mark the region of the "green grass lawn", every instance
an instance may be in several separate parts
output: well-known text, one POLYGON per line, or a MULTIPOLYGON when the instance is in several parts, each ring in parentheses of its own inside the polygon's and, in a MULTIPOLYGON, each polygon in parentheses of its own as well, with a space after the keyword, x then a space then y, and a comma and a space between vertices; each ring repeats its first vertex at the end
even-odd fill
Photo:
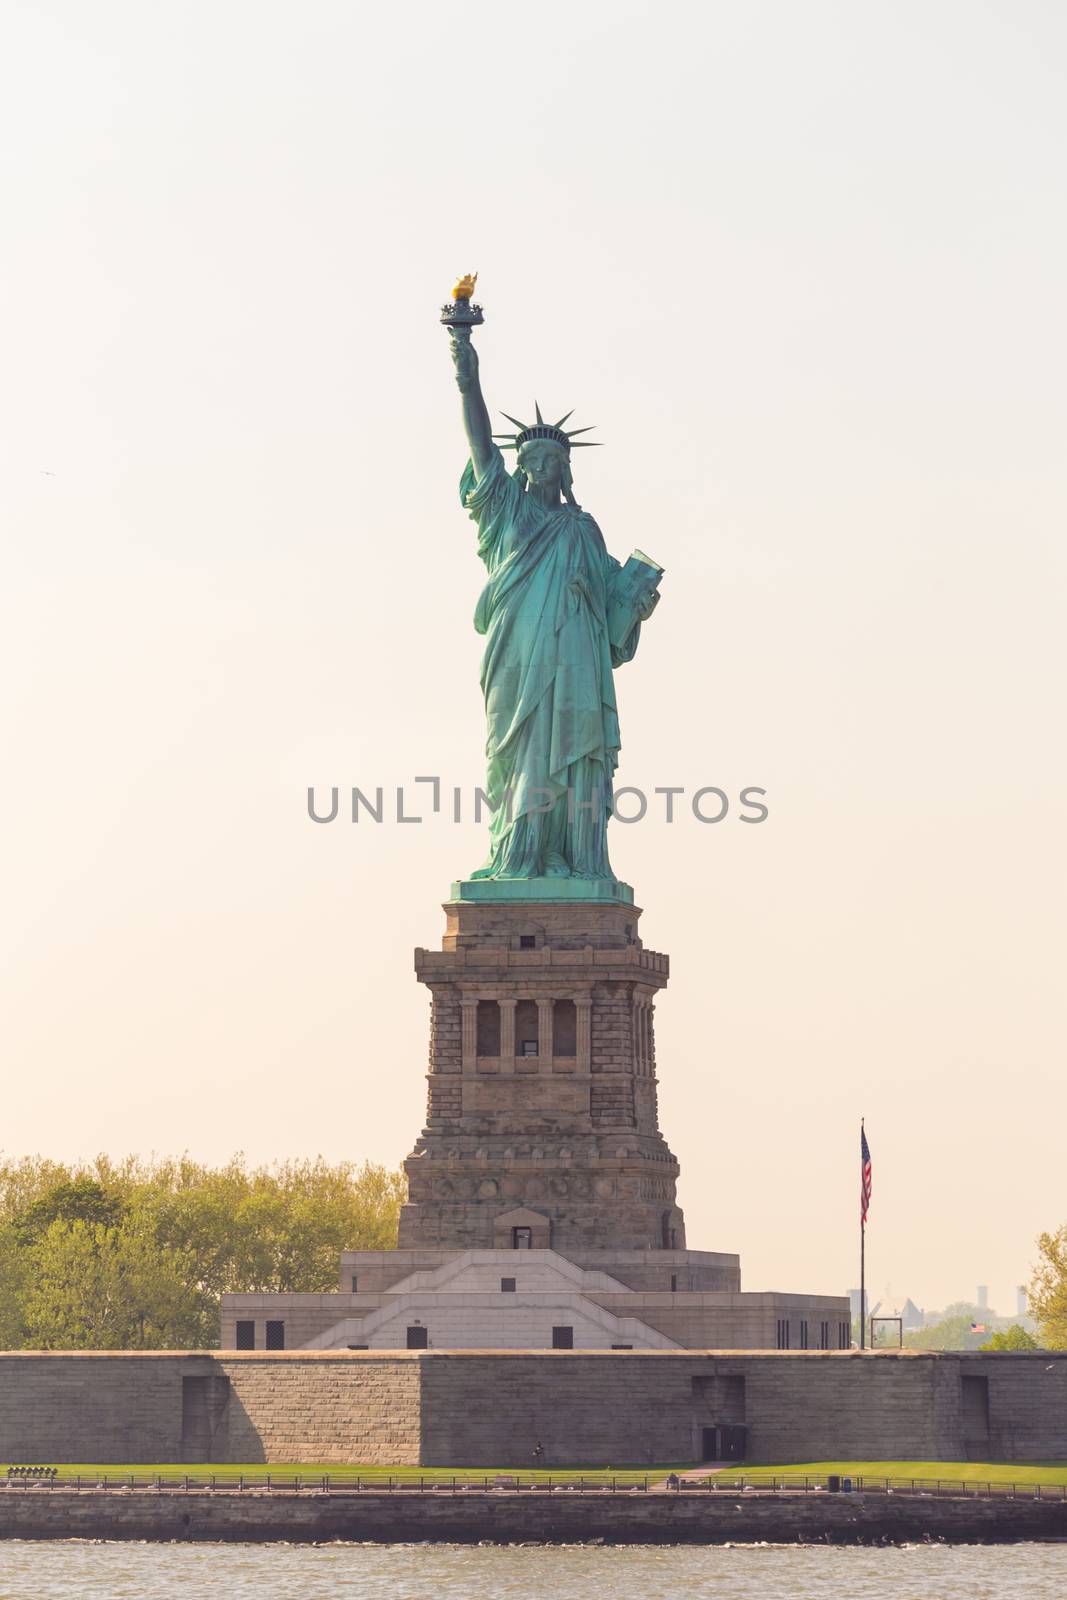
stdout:
MULTIPOLYGON (((524 1483, 538 1481, 630 1484, 661 1481, 669 1471, 685 1471, 687 1463, 652 1466, 533 1468, 527 1465, 478 1467, 455 1469, 397 1465, 369 1465, 326 1463, 264 1463, 117 1464, 48 1462, 42 1464, 57 1467, 61 1480, 77 1477, 94 1480, 106 1477, 113 1482, 131 1476, 138 1480, 162 1478, 165 1482, 182 1481, 186 1476, 200 1484, 213 1478, 220 1485, 243 1478, 246 1483, 265 1483, 268 1477, 276 1481, 300 1478, 308 1484, 327 1475, 333 1484, 358 1477, 365 1482, 444 1483, 472 1481, 479 1484, 498 1476, 520 1477, 524 1483)), ((6 1481, 7 1463, 0 1463, 0 1484, 6 1481)))
POLYGON ((820 1461, 789 1464, 755 1464, 717 1474, 720 1483, 742 1478, 749 1483, 765 1478, 806 1477, 822 1482, 830 1474, 905 1482, 922 1479, 964 1483, 1001 1483, 1067 1485, 1067 1462, 1007 1463, 987 1463, 952 1461, 820 1461))
MULTIPOLYGON (((132 1477, 136 1483, 181 1482, 187 1477, 194 1486, 213 1483, 221 1487, 243 1478, 246 1485, 273 1483, 288 1487, 295 1478, 310 1488, 325 1475, 334 1485, 358 1479, 367 1484, 484 1484, 498 1477, 518 1478, 523 1483, 584 1484, 659 1485, 670 1472, 683 1473, 700 1463, 673 1463, 639 1466, 532 1467, 526 1464, 455 1469, 413 1466, 322 1463, 192 1463, 188 1464, 48 1462, 58 1468, 60 1481, 76 1478, 92 1482, 107 1478, 112 1485, 132 1477)), ((920 1480, 963 1483, 1067 1486, 1067 1462, 985 1463, 950 1461, 819 1461, 798 1463, 754 1464, 714 1472, 714 1488, 742 1482, 755 1484, 772 1478, 825 1484, 829 1474, 905 1484, 920 1480)), ((6 1481, 7 1463, 0 1463, 0 1485, 6 1481)))

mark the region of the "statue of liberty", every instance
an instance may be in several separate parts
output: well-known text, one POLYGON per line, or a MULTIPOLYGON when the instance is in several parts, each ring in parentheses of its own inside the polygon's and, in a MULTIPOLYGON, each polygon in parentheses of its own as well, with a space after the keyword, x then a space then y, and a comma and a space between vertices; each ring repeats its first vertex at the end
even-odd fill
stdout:
POLYGON ((487 717, 487 797, 492 811, 489 858, 471 877, 496 880, 575 879, 591 890, 596 880, 609 892, 617 886, 608 859, 607 830, 620 738, 612 669, 634 658, 642 625, 657 604, 660 568, 638 552, 623 566, 608 553, 599 526, 574 499, 571 458, 578 431, 545 422, 538 407, 531 425, 507 417, 518 432, 494 436, 479 380, 479 362, 469 331, 483 318, 469 303, 474 281, 468 277, 455 286, 455 306, 441 313, 452 332, 452 348, 470 456, 461 481, 461 499, 478 528, 478 550, 488 576, 475 611, 475 629, 486 637, 481 677, 487 717), (496 438, 516 451, 517 470, 507 471, 496 438))

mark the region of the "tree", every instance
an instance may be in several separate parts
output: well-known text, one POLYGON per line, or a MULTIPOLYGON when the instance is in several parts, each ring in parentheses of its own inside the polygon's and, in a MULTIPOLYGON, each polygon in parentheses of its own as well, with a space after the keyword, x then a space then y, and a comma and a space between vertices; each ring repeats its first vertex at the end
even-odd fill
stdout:
POLYGON ((1035 1350, 1040 1348, 1036 1339, 1020 1324, 1015 1323, 1007 1329, 994 1332, 988 1341, 978 1347, 984 1351, 1018 1351, 1035 1350))
POLYGON ((15 1349, 22 1346, 25 1333, 22 1299, 28 1272, 28 1266, 16 1232, 12 1224, 5 1221, 0 1223, 0 1349, 15 1349))
POLYGON ((387 1249, 395 1247, 399 1210, 404 1194, 403 1175, 369 1163, 331 1166, 321 1159, 248 1170, 239 1156, 222 1169, 212 1170, 182 1163, 154 1193, 161 1238, 195 1255, 201 1280, 210 1293, 323 1291, 338 1287, 339 1253, 344 1249, 387 1249))
POLYGON ((194 1280, 195 1264, 191 1256, 160 1245, 150 1218, 141 1214, 127 1217, 117 1228, 81 1220, 55 1220, 29 1251, 30 1279, 23 1296, 26 1344, 33 1349, 148 1349, 196 1347, 202 1319, 201 1295, 194 1280))
POLYGON ((995 1318, 990 1310, 968 1302, 957 1302, 948 1306, 938 1321, 906 1334, 904 1341, 907 1348, 954 1350, 977 1349, 986 1337, 985 1332, 972 1332, 972 1324, 986 1325, 995 1318))
POLYGON ((1030 1309, 1037 1322, 1042 1341, 1045 1346, 1056 1349, 1067 1348, 1067 1222, 1055 1232, 1040 1234, 1038 1241, 1039 1260, 1035 1268, 1029 1292, 1030 1309))
POLYGON ((405 1197, 404 1175, 370 1163, 330 1165, 321 1159, 250 1168, 239 1155, 221 1168, 209 1168, 187 1159, 142 1161, 132 1157, 117 1161, 101 1156, 91 1164, 70 1168, 38 1157, 0 1163, 0 1348, 207 1348, 218 1344, 220 1295, 225 1292, 320 1291, 336 1288, 341 1250, 395 1248, 400 1205, 405 1197))
POLYGON ((109 1192, 98 1180, 80 1174, 72 1180, 58 1182, 46 1189, 17 1216, 16 1227, 23 1242, 30 1243, 42 1236, 53 1222, 58 1220, 70 1223, 82 1221, 89 1225, 113 1227, 118 1224, 126 1208, 123 1198, 116 1192, 109 1192))

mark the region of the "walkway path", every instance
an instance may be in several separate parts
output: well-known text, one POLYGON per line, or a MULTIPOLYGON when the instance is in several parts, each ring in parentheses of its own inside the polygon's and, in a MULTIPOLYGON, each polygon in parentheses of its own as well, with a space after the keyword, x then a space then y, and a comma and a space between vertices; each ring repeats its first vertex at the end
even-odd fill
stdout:
MULTIPOLYGON (((718 1462, 704 1463, 676 1474, 682 1483, 701 1481, 724 1471, 737 1472, 741 1470, 740 1463, 718 1462)), ((666 1479, 650 1484, 649 1493, 669 1493, 666 1479)))

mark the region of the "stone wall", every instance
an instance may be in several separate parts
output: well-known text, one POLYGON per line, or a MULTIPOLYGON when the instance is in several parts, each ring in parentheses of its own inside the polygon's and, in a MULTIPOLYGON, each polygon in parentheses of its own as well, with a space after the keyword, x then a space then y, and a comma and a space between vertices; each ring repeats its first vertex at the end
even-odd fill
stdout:
POLYGON ((539 1440, 546 1465, 644 1464, 699 1459, 706 1429, 726 1424, 748 1428, 748 1460, 920 1459, 1067 1460, 1067 1353, 951 1355, 929 1353, 743 1352, 336 1352, 114 1353, 19 1353, 0 1356, 0 1462, 172 1462, 189 1460, 423 1464, 467 1467, 528 1465, 539 1440))
POLYGON ((818 1459, 955 1459, 971 1455, 985 1460, 1067 1459, 1067 1355, 965 1357, 911 1352, 744 1352, 708 1354, 637 1351, 631 1353, 504 1355, 435 1352, 423 1370, 423 1462, 442 1465, 505 1460, 522 1463, 540 1438, 546 1459, 568 1464, 625 1463, 699 1459, 704 1428, 741 1421, 748 1427, 747 1459, 784 1462, 818 1459), (961 1409, 961 1378, 967 1374, 985 1378, 989 1392, 989 1433, 985 1439, 965 1440, 961 1409), (743 1416, 714 1416, 718 1378, 743 1378, 743 1416))
POLYGON ((216 1365, 212 1356, 191 1356, 179 1359, 166 1355, 124 1355, 89 1353, 21 1353, 0 1355, 0 1461, 38 1463, 119 1461, 172 1463, 181 1460, 182 1376, 211 1375, 216 1365))
POLYGON ((400 1463, 418 1461, 420 1446, 420 1371, 418 1363, 402 1352, 383 1357, 367 1356, 355 1363, 346 1355, 294 1354, 280 1361, 274 1353, 251 1359, 218 1361, 230 1381, 231 1395, 224 1459, 231 1461, 400 1463))
POLYGON ((385 1356, 320 1353, 38 1353, 0 1354, 0 1460, 9 1462, 158 1463, 205 1460, 248 1462, 332 1462, 401 1463, 418 1461, 420 1445, 419 1363, 402 1351, 385 1356), (203 1398, 201 1385, 212 1384, 213 1395, 203 1398))
POLYGON ((522 1542, 731 1543, 736 1541, 862 1543, 931 1541, 980 1542, 1064 1539, 1067 1535, 1067 1502, 1049 1498, 988 1499, 841 1494, 746 1496, 717 1492, 613 1494, 599 1492, 453 1494, 412 1489, 391 1493, 198 1492, 32 1491, 0 1488, 0 1538, 219 1541, 522 1542))
POLYGON ((1032 1354, 962 1355, 955 1359, 961 1379, 984 1376, 988 1384, 989 1418, 989 1439, 967 1438, 960 1411, 960 1387, 958 1383, 941 1403, 951 1408, 949 1425, 965 1435, 965 1453, 975 1460, 1067 1460, 1067 1356, 1058 1352, 1040 1352, 1032 1354))

